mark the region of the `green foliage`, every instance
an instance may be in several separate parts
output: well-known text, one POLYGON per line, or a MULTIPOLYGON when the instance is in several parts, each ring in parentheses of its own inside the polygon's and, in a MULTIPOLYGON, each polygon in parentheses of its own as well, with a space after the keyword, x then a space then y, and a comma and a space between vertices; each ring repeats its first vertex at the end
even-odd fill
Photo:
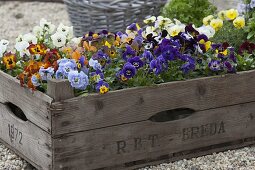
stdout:
POLYGON ((201 26, 203 18, 209 15, 214 14, 217 9, 212 3, 207 0, 172 0, 163 8, 162 13, 162 15, 169 18, 175 18, 179 20, 184 23, 188 24, 191 23, 196 25, 197 26, 201 26))
POLYGON ((216 33, 212 39, 213 42, 215 43, 219 43, 228 42, 231 46, 235 48, 235 49, 237 52, 240 46, 246 39, 247 34, 245 33, 243 29, 238 29, 234 27, 232 22, 230 21, 228 22, 224 22, 223 27, 218 31, 216 33))
POLYGON ((251 16, 248 20, 247 25, 245 29, 245 30, 248 34, 247 39, 254 42, 255 40, 255 11, 254 11, 251 16))
POLYGON ((250 70, 255 68, 255 58, 254 54, 243 53, 245 54, 241 55, 237 55, 237 63, 238 61, 237 70, 240 71, 245 71, 250 70))

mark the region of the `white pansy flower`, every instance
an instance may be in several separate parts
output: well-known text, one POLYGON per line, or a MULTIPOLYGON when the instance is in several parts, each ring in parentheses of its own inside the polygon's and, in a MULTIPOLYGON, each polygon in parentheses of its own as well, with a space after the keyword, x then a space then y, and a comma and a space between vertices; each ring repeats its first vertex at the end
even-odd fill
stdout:
POLYGON ((58 32, 59 32, 63 34, 69 39, 71 39, 73 36, 73 26, 69 27, 62 24, 62 23, 58 26, 57 31, 58 32))
POLYGON ((49 23, 46 19, 42 18, 40 21, 40 27, 44 28, 42 29, 44 30, 49 33, 50 33, 50 34, 54 32, 55 28, 55 24, 54 26, 50 21, 49 23))
POLYGON ((80 43, 82 39, 82 37, 78 37, 77 39, 76 37, 71 39, 71 43, 76 45, 80 44, 80 43))
POLYGON ((0 42, 0 45, 7 46, 9 45, 9 41, 4 39, 3 38, 0 42))
POLYGON ((20 34, 16 39, 16 43, 19 42, 23 41, 23 35, 20 34))
POLYGON ((142 36, 145 38, 148 36, 146 35, 153 34, 151 35, 156 36, 159 35, 155 32, 156 28, 152 26, 147 26, 145 31, 142 32, 142 36))
POLYGON ((171 37, 172 36, 173 37, 178 35, 182 30, 182 27, 178 25, 175 25, 171 27, 167 29, 167 30, 171 37))
POLYGON ((156 21, 155 22, 155 27, 157 28, 161 27, 160 28, 166 27, 173 22, 172 21, 172 20, 168 18, 165 18, 161 16, 158 16, 156 21))
POLYGON ((154 16, 152 16, 144 20, 145 25, 146 24, 153 23, 156 21, 156 17, 154 16))
POLYGON ((30 33, 23 35, 23 41, 25 41, 31 44, 32 43, 33 44, 37 44, 37 40, 36 36, 30 33))
POLYGON ((9 46, 9 41, 4 39, 0 41, 0 58, 2 58, 4 53, 6 52, 7 48, 8 44, 9 46))
POLYGON ((209 25, 205 26, 204 26, 197 28, 197 32, 198 30, 199 34, 203 34, 207 36, 208 38, 212 38, 213 37, 215 33, 215 29, 209 25))
POLYGON ((43 35, 43 28, 39 26, 35 26, 33 29, 34 36, 35 34, 38 38, 39 37, 43 35))
POLYGON ((15 49, 19 52, 21 57, 23 57, 25 55, 29 56, 30 54, 29 49, 28 51, 29 43, 26 41, 20 41, 22 42, 17 42, 15 46, 15 49))
POLYGON ((51 36, 51 38, 53 42, 53 44, 54 46, 60 48, 58 47, 63 47, 66 43, 67 38, 66 37, 63 33, 57 32, 51 36))

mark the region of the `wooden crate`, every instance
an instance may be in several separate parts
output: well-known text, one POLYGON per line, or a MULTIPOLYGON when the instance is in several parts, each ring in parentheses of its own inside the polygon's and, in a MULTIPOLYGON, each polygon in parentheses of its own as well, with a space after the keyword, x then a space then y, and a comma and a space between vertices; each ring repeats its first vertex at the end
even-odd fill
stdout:
POLYGON ((111 169, 133 169, 139 167, 161 163, 165 161, 172 161, 250 145, 255 143, 255 70, 237 74, 196 79, 178 82, 174 82, 147 87, 134 88, 110 92, 104 95, 94 94, 87 96, 74 97, 68 82, 55 80, 48 83, 48 95, 37 91, 33 93, 28 89, 20 87, 18 80, 0 71, 0 140, 18 154, 39 169, 70 170, 111 169))

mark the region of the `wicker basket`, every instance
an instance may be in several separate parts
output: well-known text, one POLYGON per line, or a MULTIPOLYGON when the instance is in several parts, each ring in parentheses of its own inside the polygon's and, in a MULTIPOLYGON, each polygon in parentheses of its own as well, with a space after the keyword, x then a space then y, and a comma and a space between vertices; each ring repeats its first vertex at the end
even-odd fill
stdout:
POLYGON ((162 6, 168 1, 166 0, 63 0, 67 6, 69 17, 74 27, 74 32, 76 36, 81 36, 85 33, 91 31, 96 32, 101 30, 106 29, 112 32, 121 31, 125 30, 126 26, 127 26, 134 22, 137 22, 141 24, 143 19, 148 16, 153 15, 158 15, 162 6))

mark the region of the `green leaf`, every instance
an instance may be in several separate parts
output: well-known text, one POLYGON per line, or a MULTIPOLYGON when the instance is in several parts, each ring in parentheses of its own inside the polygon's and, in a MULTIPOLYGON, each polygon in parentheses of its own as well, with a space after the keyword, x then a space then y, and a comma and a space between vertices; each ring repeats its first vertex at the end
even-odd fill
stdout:
POLYGON ((251 39, 255 34, 255 32, 252 32, 248 33, 247 39, 251 39))

